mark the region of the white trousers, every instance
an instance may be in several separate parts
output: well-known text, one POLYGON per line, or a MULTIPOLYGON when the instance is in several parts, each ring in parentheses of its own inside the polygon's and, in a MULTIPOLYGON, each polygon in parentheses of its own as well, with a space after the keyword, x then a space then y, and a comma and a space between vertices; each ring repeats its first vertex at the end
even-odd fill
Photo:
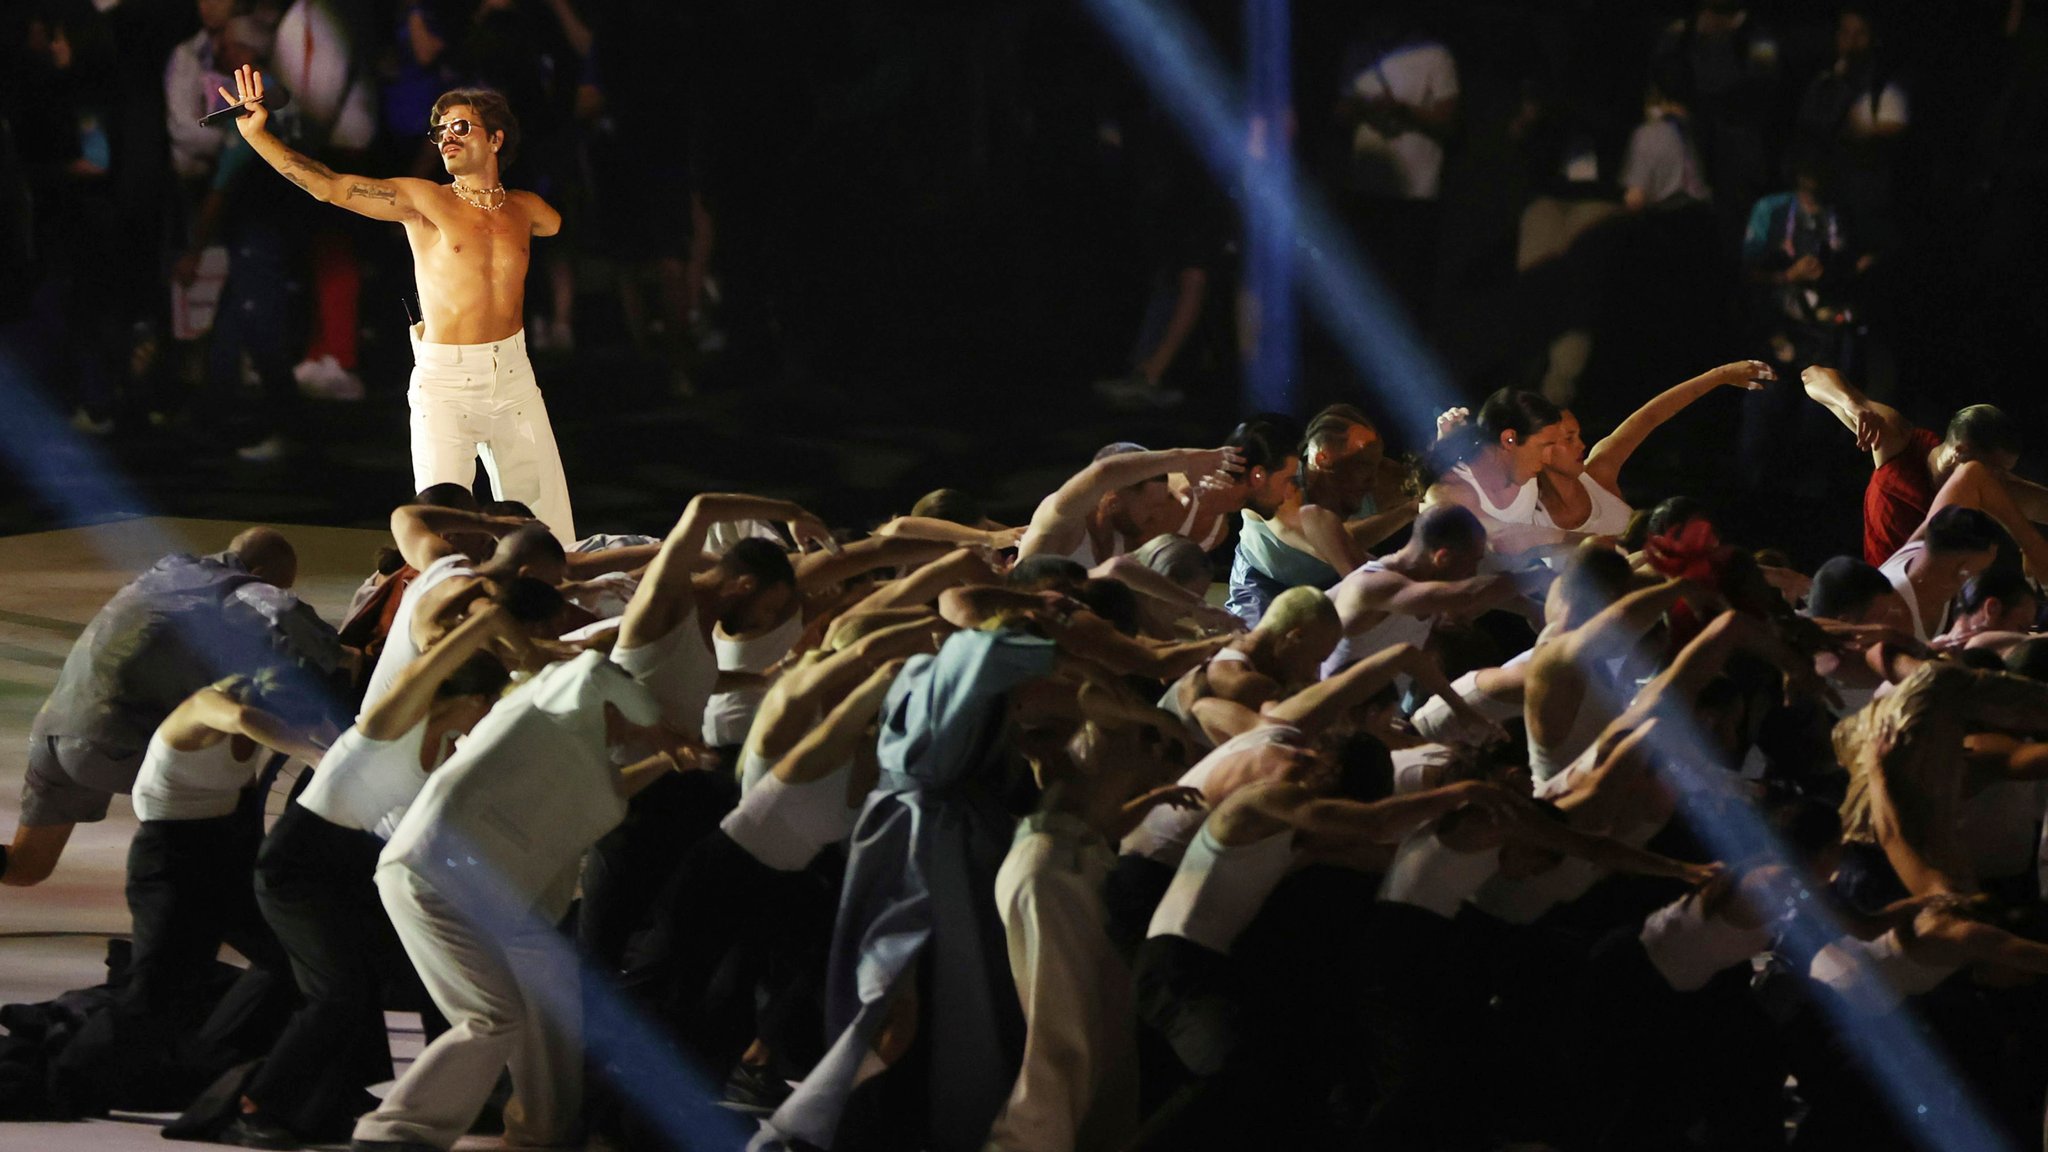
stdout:
POLYGON ((380 865, 375 877, 390 920, 425 987, 452 1026, 423 1050, 377 1110, 359 1119, 353 1133, 355 1139, 419 1142, 450 1149, 475 1121, 502 1070, 509 1067, 514 1095, 505 1112, 505 1141, 513 1147, 544 1147, 571 1144, 578 1138, 583 1091, 580 984, 573 947, 535 915, 509 925, 477 926, 412 869, 396 862, 380 865))
POLYGON ((545 405, 527 357, 523 330, 495 343, 470 345, 433 344, 422 340, 423 324, 414 324, 411 331, 415 362, 408 393, 415 492, 439 483, 473 484, 477 457, 481 457, 496 498, 524 502, 567 548, 577 539, 565 476, 545 405))

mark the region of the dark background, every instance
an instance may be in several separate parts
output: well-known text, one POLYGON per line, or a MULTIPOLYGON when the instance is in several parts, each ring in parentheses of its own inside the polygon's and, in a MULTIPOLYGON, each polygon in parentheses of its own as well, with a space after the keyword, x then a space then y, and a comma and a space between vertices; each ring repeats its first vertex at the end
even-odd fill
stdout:
MULTIPOLYGON (((972 489, 1015 518, 1107 441, 1214 444, 1244 408, 1232 323, 1234 190, 1215 187, 1081 6, 1061 0, 575 0, 598 40, 592 64, 613 122, 604 135, 564 113, 565 139, 613 159, 559 191, 575 205, 560 244, 573 251, 578 274, 577 351, 536 355, 584 530, 660 530, 692 492, 741 487, 796 496, 836 522, 865 527, 942 483, 972 489), (718 350, 632 347, 610 283, 631 271, 636 248, 687 245, 676 198, 696 191, 717 223, 718 350), (1173 380, 1190 398, 1171 412, 1114 413, 1088 384, 1123 371, 1158 255, 1190 240, 1214 248, 1209 312, 1173 380)), ((295 203, 310 223, 341 224, 363 264, 361 403, 309 403, 283 462, 245 464, 216 415, 184 406, 174 373, 123 382, 108 436, 50 435, 34 414, 69 415, 76 387, 67 347, 125 364, 134 327, 157 319, 170 255, 160 78, 169 47, 198 28, 191 0, 125 0, 101 18, 88 4, 28 2, 0 14, 0 112, 19 121, 47 101, 20 62, 30 19, 69 20, 105 41, 91 83, 117 98, 113 171, 91 193, 106 205, 87 248, 103 282, 87 312, 67 319, 90 337, 66 345, 34 303, 52 273, 47 243, 0 244, 0 344, 10 357, 0 531, 30 531, 120 512, 149 512, 333 524, 376 523, 409 489, 404 427, 406 255, 399 230, 295 203), (102 497, 86 481, 108 468, 128 480, 127 494, 102 497)), ((1514 244, 1530 170, 1507 131, 1531 82, 1562 84, 1630 125, 1660 36, 1693 5, 1643 0, 1438 0, 1424 21, 1458 58, 1463 118, 1444 167, 1443 232, 1424 332, 1468 405, 1499 385, 1533 383, 1565 297, 1584 299, 1597 345, 1576 403, 1590 441, 1658 389, 1725 361, 1759 355, 1731 250, 1679 251, 1650 219, 1621 220, 1540 273, 1517 277, 1514 244)), ((1889 248, 1867 291, 1876 350, 1864 386, 1931 425, 1965 402, 1995 401, 2038 424, 2048 87, 2041 16, 2007 34, 2008 0, 1926 0, 1881 8, 1885 65, 1911 92, 1913 125, 1895 150, 1889 248)), ((1711 395, 1639 454, 1627 481, 1638 504, 1681 491, 1705 498, 1754 543, 1786 545, 1809 564, 1854 544, 1863 464, 1841 430, 1822 426, 1787 468, 1782 500, 1739 495, 1773 479, 1744 474, 1729 452, 1740 398, 1711 395)), ((1375 4, 1309 0, 1294 4, 1297 155, 1325 191, 1340 47, 1380 8, 1375 4)), ((1747 7, 1782 48, 1774 117, 1787 120, 1803 84, 1831 60, 1834 5, 1762 1, 1747 7)), ((1296 394, 1297 415, 1342 398, 1383 416, 1397 447, 1414 443, 1384 399, 1406 381, 1362 380, 1311 334, 1296 394)), ((388 56, 400 5, 347 3, 366 63, 388 56)), ((1244 59, 1238 9, 1206 0, 1187 8, 1226 60, 1244 59)), ((379 174, 403 171, 415 142, 386 140, 363 162, 379 174)), ((13 156, 1 176, 36 189, 35 157, 13 156)), ((469 27, 472 4, 445 4, 449 28, 469 27)), ((0 184, 13 233, 24 219, 0 184)), ((536 271, 528 310, 547 295, 536 271)))

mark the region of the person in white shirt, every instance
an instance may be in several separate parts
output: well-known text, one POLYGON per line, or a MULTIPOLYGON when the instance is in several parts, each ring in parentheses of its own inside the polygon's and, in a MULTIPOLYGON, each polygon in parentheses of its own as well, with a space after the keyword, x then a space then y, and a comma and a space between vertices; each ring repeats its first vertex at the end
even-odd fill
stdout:
MULTIPOLYGON (((124 980, 112 1005, 90 1016, 51 1072, 52 1091, 88 1111, 113 1106, 133 1088, 121 1082, 134 1050, 166 1052, 204 1017, 214 962, 223 942, 231 945, 255 966, 282 975, 290 965, 254 902, 251 877, 261 837, 264 793, 255 786, 274 753, 311 763, 322 753, 313 735, 327 726, 329 710, 318 686, 268 670, 256 676, 233 676, 198 691, 176 707, 151 736, 131 795, 140 824, 128 848, 126 890, 133 945, 124 980)), ((209 1078, 225 1068, 194 1069, 209 1078)))
POLYGON ((1136 444, 1117 443, 1100 450, 1092 462, 1039 503, 1019 544, 1019 560, 1043 554, 1067 556, 1088 569, 1139 547, 1159 534, 1175 532, 1186 514, 1169 487, 1168 475, 1181 474, 1193 481, 1217 472, 1234 477, 1243 471, 1243 455, 1237 448, 1146 450, 1136 444))
POLYGON ((199 180, 209 175, 226 142, 226 137, 215 128, 199 125, 199 119, 218 107, 216 88, 225 83, 225 75, 214 62, 220 36, 237 9, 234 0, 195 0, 201 29, 173 49, 164 70, 165 122, 169 134, 172 168, 181 180, 199 180))
POLYGON ((378 862, 377 885, 400 941, 451 1028, 429 1044, 377 1108, 356 1123, 355 1148, 452 1148, 481 1110, 502 1069, 510 1068, 514 1097, 504 1111, 507 1143, 543 1148, 570 1143, 579 1129, 582 1105, 581 985, 574 948, 555 928, 570 906, 583 853, 624 816, 627 797, 683 766, 667 751, 620 769, 614 759, 653 737, 661 715, 653 694, 596 651, 544 668, 500 700, 429 780, 394 831, 378 862))
POLYGON ((491 706, 510 680, 505 662, 522 663, 525 630, 497 605, 483 604, 431 651, 406 667, 391 690, 320 757, 311 784, 290 802, 264 841, 256 862, 256 901, 289 957, 302 1003, 243 1093, 240 1113, 224 1137, 230 1143, 272 1148, 344 1136, 362 1109, 365 1088, 392 1077, 382 989, 389 975, 416 983, 377 894, 373 874, 385 840, 433 771, 491 706))
POLYGON ((1653 78, 1644 105, 1644 122, 1635 129, 1625 153, 1622 168, 1623 204, 1632 213, 1651 208, 1673 208, 1708 201, 1711 197, 1688 106, 1687 83, 1682 70, 1666 64, 1653 78))
MULTIPOLYGON (((715 628, 736 635, 764 632, 797 608, 797 578, 791 559, 779 543, 759 538, 742 539, 707 564, 706 543, 716 525, 752 520, 786 524, 800 545, 836 548, 824 523, 792 502, 765 497, 706 493, 692 498, 647 568, 620 622, 610 659, 654 696, 666 736, 645 750, 701 739, 707 705, 719 687, 720 673, 712 639, 715 628)), ((729 777, 693 772, 636 796, 624 825, 593 848, 582 876, 583 894, 577 921, 577 940, 601 967, 617 969, 631 934, 645 924, 651 904, 696 838, 712 829, 738 797, 729 777)))
POLYGON ((1429 508, 1418 517, 1408 542, 1401 550, 1381 560, 1370 561, 1344 578, 1330 594, 1343 626, 1343 635, 1322 666, 1326 677, 1375 652, 1397 644, 1424 645, 1437 617, 1470 618, 1516 601, 1521 594, 1512 576, 1479 574, 1488 539, 1479 519, 1465 508, 1448 503, 1429 508))

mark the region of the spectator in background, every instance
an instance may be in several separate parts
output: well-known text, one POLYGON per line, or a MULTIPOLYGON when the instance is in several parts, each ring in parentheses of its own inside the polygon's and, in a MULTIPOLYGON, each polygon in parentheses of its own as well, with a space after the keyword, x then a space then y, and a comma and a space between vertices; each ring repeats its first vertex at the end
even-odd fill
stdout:
POLYGON ((1174 407, 1186 398, 1181 385, 1197 368, 1189 362, 1199 359, 1189 342, 1197 337, 1208 302, 1229 294, 1223 285, 1236 236, 1232 208, 1171 125, 1155 115, 1135 119, 1125 140, 1134 185, 1135 233, 1141 238, 1149 280, 1145 307, 1126 375, 1096 382, 1095 392, 1114 407, 1133 409, 1174 407))
POLYGON ((1668 61, 1657 68, 1646 95, 1644 122, 1635 129, 1624 157, 1621 178, 1624 205, 1633 213, 1652 208, 1674 208, 1710 201, 1712 195, 1697 144, 1690 108, 1688 86, 1683 69, 1668 61))
MULTIPOLYGON (((374 86, 359 57, 360 29, 355 25, 353 8, 327 0, 294 0, 277 25, 276 74, 293 95, 297 111, 290 121, 298 128, 294 143, 317 159, 331 160, 349 170, 371 144, 376 128, 374 86)), ((313 299, 312 321, 304 356, 291 371, 298 388, 310 397, 354 402, 364 395, 357 369, 361 270, 355 256, 350 223, 322 216, 312 225, 309 249, 313 299)))
POLYGON ((1780 79, 1778 42, 1773 32, 1757 23, 1744 0, 1700 0, 1695 14, 1669 28, 1658 48, 1658 58, 1671 61, 1689 78, 1695 142, 1705 162, 1707 183, 1718 191, 1727 213, 1737 213, 1774 183, 1769 133, 1780 79))
POLYGON ((1351 219, 1364 244, 1415 317, 1427 319, 1433 286, 1440 220, 1439 201, 1446 143, 1458 124, 1460 87, 1456 63, 1446 45, 1422 29, 1418 7, 1403 3, 1374 16, 1346 54, 1337 118, 1351 140, 1351 162, 1346 183, 1356 196, 1351 219))
MULTIPOLYGON (((523 183, 573 220, 573 202, 581 187, 582 165, 575 113, 576 96, 595 37, 570 0, 481 0, 453 52, 466 83, 498 90, 521 112, 523 183)), ((573 351, 574 251, 567 244, 550 246, 542 263, 548 283, 549 316, 529 316, 526 329, 536 350, 573 351)), ((529 301, 543 297, 541 293, 528 292, 529 301)))
POLYGON ((1857 232, 1880 250, 1894 246, 1891 204, 1893 146, 1908 127, 1910 116, 1907 94, 1892 75, 1876 22, 1868 8, 1852 4, 1840 10, 1835 38, 1836 58, 1832 65, 1808 83, 1796 115, 1799 141, 1831 161, 1837 174, 1839 200, 1857 232))
POLYGON ((169 134, 172 169, 181 181, 196 182, 209 177, 227 139, 220 131, 198 124, 199 119, 221 105, 216 89, 227 84, 227 70, 217 65, 220 37, 235 9, 235 0, 196 0, 201 30, 175 47, 164 70, 165 122, 169 134))
MULTIPOLYGON (((1510 141, 1520 149, 1526 165, 1532 196, 1520 220, 1516 266, 1520 275, 1563 257, 1583 235, 1621 210, 1615 153, 1604 147, 1608 133, 1601 114, 1584 101, 1569 101, 1551 84, 1535 84, 1526 89, 1521 108, 1509 128, 1510 141)), ((1592 285, 1584 282, 1590 272, 1567 274, 1553 298, 1566 297, 1564 327, 1551 341, 1540 391, 1552 404, 1570 405, 1593 349, 1590 321, 1592 285)))
POLYGON ((442 6, 427 0, 407 0, 397 15, 394 36, 395 53, 380 92, 383 135, 392 161, 406 168, 406 174, 418 179, 437 179, 442 171, 437 151, 419 126, 429 121, 433 103, 440 93, 458 85, 458 79, 448 60, 450 21, 442 6))
MULTIPOLYGON (((304 255, 295 242, 298 204, 276 196, 269 174, 246 143, 236 134, 224 152, 198 209, 187 249, 174 266, 173 279, 189 285, 198 273, 202 250, 218 241, 229 250, 228 277, 221 294, 206 360, 206 387, 200 411, 207 424, 230 431, 239 459, 254 463, 276 462, 291 450, 299 401, 292 366, 292 337, 303 315, 306 287, 301 265, 304 255), (253 403, 244 386, 244 358, 259 384, 253 403)), ((228 22, 219 39, 217 60, 228 69, 265 63, 275 38, 256 17, 239 15, 228 22)))
POLYGON ((0 114, 10 121, 33 209, 33 241, 42 280, 32 296, 33 323, 42 355, 31 359, 41 376, 61 385, 76 430, 97 434, 110 433, 116 397, 114 350, 126 348, 118 314, 106 305, 117 282, 119 212, 110 176, 115 164, 109 117, 113 111, 112 46, 103 19, 91 4, 66 0, 40 0, 31 7, 19 40, 0 57, 0 114))

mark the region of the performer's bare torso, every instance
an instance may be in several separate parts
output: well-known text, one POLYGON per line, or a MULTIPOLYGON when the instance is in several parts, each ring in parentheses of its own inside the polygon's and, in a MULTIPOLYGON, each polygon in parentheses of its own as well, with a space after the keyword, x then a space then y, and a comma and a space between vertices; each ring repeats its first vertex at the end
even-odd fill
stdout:
POLYGON ((522 328, 523 294, 534 230, 530 201, 538 201, 531 193, 512 192, 498 211, 487 211, 463 201, 450 186, 437 186, 431 195, 418 198, 420 215, 404 224, 412 254, 424 325, 423 340, 439 344, 483 344, 507 338, 522 328))

